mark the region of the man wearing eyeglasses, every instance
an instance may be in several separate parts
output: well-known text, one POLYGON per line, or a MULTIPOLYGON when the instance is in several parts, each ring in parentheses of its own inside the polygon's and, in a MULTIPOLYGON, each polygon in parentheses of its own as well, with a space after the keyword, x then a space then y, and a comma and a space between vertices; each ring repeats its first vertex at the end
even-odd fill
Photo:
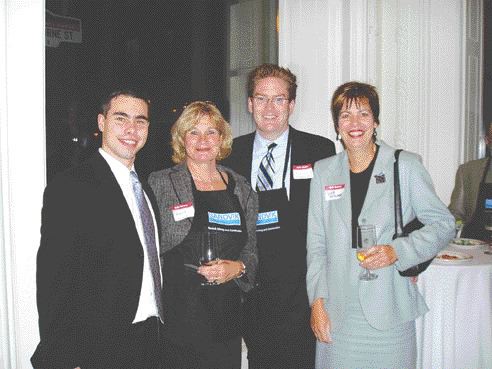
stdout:
POLYGON ((256 123, 256 132, 239 137, 234 140, 232 152, 225 164, 249 179, 259 195, 259 212, 257 224, 257 242, 259 253, 258 287, 246 297, 245 310, 245 331, 244 336, 248 349, 249 369, 293 368, 314 368, 315 339, 309 325, 310 311, 306 289, 306 239, 309 187, 315 161, 336 154, 333 142, 325 138, 299 131, 289 125, 289 118, 294 110, 297 86, 296 77, 290 70, 271 64, 263 64, 252 70, 248 80, 248 109, 256 123))

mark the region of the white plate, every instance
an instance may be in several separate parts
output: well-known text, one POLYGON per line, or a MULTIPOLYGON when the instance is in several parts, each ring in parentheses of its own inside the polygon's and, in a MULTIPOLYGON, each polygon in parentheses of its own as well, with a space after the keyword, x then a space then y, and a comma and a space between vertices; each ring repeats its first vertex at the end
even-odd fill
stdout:
POLYGON ((469 254, 463 252, 459 252, 447 250, 442 250, 444 251, 439 252, 434 261, 440 264, 453 264, 465 262, 472 260, 473 256, 469 254))
POLYGON ((487 245, 487 242, 480 240, 465 238, 457 238, 452 240, 449 244, 451 246, 465 250, 476 249, 482 248, 483 246, 487 245))

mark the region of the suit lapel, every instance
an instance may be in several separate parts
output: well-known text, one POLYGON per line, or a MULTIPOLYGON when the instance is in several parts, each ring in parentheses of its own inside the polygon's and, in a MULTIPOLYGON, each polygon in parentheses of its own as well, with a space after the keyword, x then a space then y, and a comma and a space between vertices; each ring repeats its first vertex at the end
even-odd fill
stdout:
POLYGON ((298 194, 304 191, 309 191, 309 181, 299 181, 294 179, 293 174, 293 165, 306 164, 308 161, 306 157, 306 151, 297 130, 296 130, 290 126, 289 130, 291 148, 290 159, 290 168, 288 168, 290 176, 290 200, 294 205, 295 209, 299 205, 297 199, 301 199, 298 194), (306 188, 301 188, 302 185, 306 188))
MULTIPOLYGON (((384 143, 378 142, 380 146, 378 156, 374 165, 373 171, 369 180, 369 184, 366 197, 362 208, 360 216, 372 208, 374 201, 385 198, 385 194, 389 189, 393 192, 393 175, 394 151, 390 149, 384 143), (384 176, 384 183, 380 180, 376 181, 376 176, 384 176)), ((378 207, 378 204, 374 205, 378 207)))
POLYGON ((292 165, 306 164, 308 160, 305 150, 302 150, 303 144, 297 130, 290 126, 289 128, 291 137, 291 167, 290 169, 291 179, 293 174, 292 171, 292 165))
POLYGON ((104 212, 108 212, 108 217, 110 214, 112 223, 118 225, 119 233, 125 233, 127 241, 134 238, 136 242, 128 242, 126 246, 133 247, 137 244, 140 248, 140 242, 134 220, 129 207, 122 190, 115 177, 109 165, 99 153, 96 153, 91 161, 94 171, 94 179, 98 181, 97 195, 101 197, 101 202, 105 204, 104 212))
POLYGON ((174 190, 180 204, 194 201, 193 200, 193 192, 190 178, 190 174, 188 171, 185 163, 181 163, 173 168, 173 169, 170 173, 170 179, 174 190))
POLYGON ((92 164, 94 168, 94 178, 99 179, 100 190, 111 204, 117 209, 120 215, 123 210, 123 214, 127 213, 129 217, 133 220, 129 207, 122 191, 109 165, 103 157, 98 152, 94 157, 92 164))
POLYGON ((334 206, 336 212, 339 214, 339 218, 344 222, 347 229, 351 229, 351 201, 350 176, 350 172, 348 164, 348 159, 346 151, 343 151, 343 153, 338 159, 338 166, 333 172, 330 176, 326 184, 329 185, 345 185, 344 190, 340 199, 330 201, 334 201, 341 202, 334 206))
POLYGON ((244 148, 242 148, 243 155, 239 156, 243 159, 240 162, 242 172, 237 171, 247 178, 248 182, 250 181, 252 168, 252 164, 253 146, 254 142, 255 132, 254 132, 246 137, 246 144, 244 148))

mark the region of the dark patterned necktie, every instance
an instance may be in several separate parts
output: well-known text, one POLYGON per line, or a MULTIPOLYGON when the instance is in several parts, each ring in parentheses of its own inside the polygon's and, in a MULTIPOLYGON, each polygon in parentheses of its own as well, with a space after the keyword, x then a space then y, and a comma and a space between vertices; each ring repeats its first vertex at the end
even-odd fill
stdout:
POLYGON ((268 146, 268 150, 267 152, 261 161, 260 164, 257 177, 256 191, 267 191, 273 189, 273 177, 275 173, 275 162, 272 153, 273 149, 278 145, 276 143, 272 143, 268 146))
POLYGON ((142 187, 137 175, 134 171, 130 172, 132 182, 132 186, 140 216, 144 233, 145 245, 147 252, 148 259, 153 281, 155 299, 159 314, 162 320, 161 297, 161 282, 158 255, 157 251, 153 218, 144 194, 142 187))

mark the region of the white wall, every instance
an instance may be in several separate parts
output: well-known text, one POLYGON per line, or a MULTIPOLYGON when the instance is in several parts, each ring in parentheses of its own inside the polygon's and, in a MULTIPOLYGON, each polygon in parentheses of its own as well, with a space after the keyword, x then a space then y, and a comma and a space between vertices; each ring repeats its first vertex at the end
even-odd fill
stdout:
POLYGON ((464 2, 460 0, 386 0, 381 8, 381 83, 380 87, 382 104, 381 125, 382 137, 391 144, 420 154, 425 165, 432 177, 438 194, 447 205, 453 188, 456 169, 463 156, 462 143, 462 132, 464 128, 463 103, 465 90, 462 75, 464 47, 462 40, 463 36, 464 2))
POLYGON ((21 1, 7 0, 0 3, 0 74, 0 159, 1 177, 0 232, 0 365, 1 369, 18 369, 31 368, 29 359, 39 339, 37 324, 37 312, 35 304, 35 257, 39 242, 40 212, 45 181, 44 79, 44 2, 40 0, 21 1))
POLYGON ((350 80, 358 80, 374 84, 380 92, 381 108, 379 136, 388 143, 420 154, 435 183, 437 192, 444 202, 448 204, 454 183, 455 170, 462 158, 463 102, 464 91, 462 77, 464 7, 462 0, 381 0, 280 0, 280 38, 279 63, 292 69, 299 79, 299 89, 296 108, 292 122, 295 127, 334 139, 335 135, 329 108, 331 96, 338 85, 350 80))

